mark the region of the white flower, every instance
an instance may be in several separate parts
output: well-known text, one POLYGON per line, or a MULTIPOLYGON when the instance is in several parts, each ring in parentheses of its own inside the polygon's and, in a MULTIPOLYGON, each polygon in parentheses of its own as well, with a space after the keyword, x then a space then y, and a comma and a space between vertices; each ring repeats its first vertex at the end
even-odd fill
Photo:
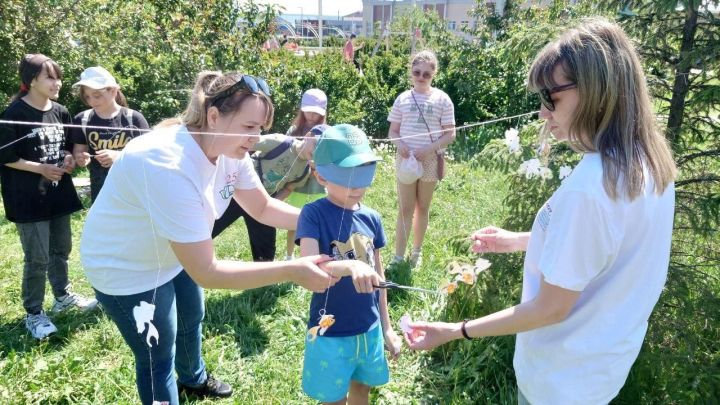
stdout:
POLYGON ((519 173, 524 174, 528 180, 536 176, 540 176, 541 174, 540 172, 541 164, 538 158, 534 158, 523 162, 520 166, 519 173))
POLYGON ((560 180, 562 180, 570 175, 573 169, 569 166, 565 165, 560 167, 558 176, 560 180))
POLYGON ((539 170, 539 175, 542 179, 547 180, 552 178, 553 177, 553 173, 552 170, 547 167, 540 167, 539 170))
POLYGON ((519 132, 516 128, 511 128, 505 131, 505 139, 504 141, 510 153, 516 153, 520 151, 520 143, 519 132))

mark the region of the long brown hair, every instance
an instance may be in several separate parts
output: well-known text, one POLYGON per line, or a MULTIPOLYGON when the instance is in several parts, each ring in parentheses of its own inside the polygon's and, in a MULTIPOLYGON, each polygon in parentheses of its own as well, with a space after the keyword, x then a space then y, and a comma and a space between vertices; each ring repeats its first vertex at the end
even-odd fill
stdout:
POLYGON ((297 114, 291 125, 293 129, 288 135, 297 137, 301 137, 306 135, 315 125, 326 124, 327 122, 327 114, 323 116, 322 121, 317 124, 309 124, 305 118, 302 110, 298 110, 297 114))
POLYGON ((655 192, 660 194, 676 177, 676 167, 666 140, 656 125, 651 102, 639 57, 630 40, 619 26, 601 18, 586 19, 579 27, 568 30, 557 40, 547 45, 535 58, 528 75, 528 87, 534 91, 556 87, 553 77, 554 68, 560 68, 567 79, 577 84, 579 99, 568 133, 570 147, 579 152, 596 152, 600 154, 603 164, 603 182, 605 190, 611 198, 616 199, 621 194, 632 200, 642 193, 646 179, 643 170, 647 169, 654 183, 655 192), (622 177, 623 189, 618 191, 618 184, 622 177))
MULTIPOLYGON (((178 124, 199 128, 205 128, 207 124, 207 111, 212 106, 215 97, 235 84, 241 79, 242 74, 236 72, 224 74, 218 71, 203 71, 198 74, 195 85, 192 91, 191 98, 187 108, 180 117, 168 119, 161 122, 155 128, 178 124)), ((269 97, 263 93, 253 93, 249 90, 241 88, 229 97, 224 98, 222 102, 215 105, 221 115, 236 113, 242 106, 245 100, 252 97, 259 98, 266 107, 265 121, 262 128, 267 131, 272 125, 274 114, 274 107, 269 97)))

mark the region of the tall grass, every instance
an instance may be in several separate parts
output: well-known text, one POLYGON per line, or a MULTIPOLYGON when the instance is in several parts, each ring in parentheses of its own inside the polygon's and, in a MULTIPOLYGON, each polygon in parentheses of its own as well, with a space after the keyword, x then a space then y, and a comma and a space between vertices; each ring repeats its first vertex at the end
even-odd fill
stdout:
MULTIPOLYGON (((23 258, 15 225, 2 219, 0 225, 0 299, 4 303, 0 311, 0 403, 137 403, 132 356, 114 325, 101 311, 88 314, 73 313, 52 317, 60 332, 49 341, 35 342, 24 328, 20 289, 23 258)), ((286 284, 247 291, 206 290, 206 320, 204 326, 204 355, 209 367, 215 375, 231 384, 236 391, 231 399, 211 403, 312 403, 300 388, 303 343, 310 293, 298 287, 286 284)), ((433 289, 443 280, 445 264, 454 254, 449 242, 451 236, 468 233, 484 224, 499 223, 506 214, 502 204, 506 187, 500 176, 459 164, 451 164, 449 176, 438 187, 431 213, 431 223, 424 249, 424 263, 420 269, 395 273, 397 281, 433 289)), ((465 380, 452 380, 454 362, 438 368, 436 355, 404 352, 399 361, 392 365, 390 383, 373 392, 373 401, 380 403, 484 402, 483 397, 494 403, 514 403, 514 385, 507 360, 512 348, 506 343, 496 365, 507 378, 497 382, 506 385, 499 389, 495 383, 485 388, 466 384, 465 380)), ((374 184, 366 196, 365 203, 381 212, 389 243, 381 254, 387 263, 392 256, 397 204, 392 163, 389 158, 381 166, 374 184)), ((406 311, 416 318, 441 319, 443 301, 422 294, 390 292, 391 315, 395 322, 406 311)), ((247 260, 251 257, 245 227, 240 220, 216 240, 217 257, 247 260)), ((93 294, 82 273, 77 252, 85 211, 73 215, 74 250, 70 262, 70 277, 75 291, 88 295, 93 294)), ((480 369, 488 367, 488 363, 473 360, 461 366, 480 369)), ((285 233, 278 232, 278 255, 283 254, 285 233)), ((501 339, 475 343, 493 348, 501 339)), ((48 292, 44 306, 48 310, 53 296, 48 292)))

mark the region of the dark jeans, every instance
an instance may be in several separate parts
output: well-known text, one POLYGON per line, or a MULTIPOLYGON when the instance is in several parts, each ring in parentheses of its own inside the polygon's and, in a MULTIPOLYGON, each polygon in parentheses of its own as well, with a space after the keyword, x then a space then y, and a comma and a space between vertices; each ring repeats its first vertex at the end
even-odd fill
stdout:
POLYGON ((244 211, 234 199, 231 199, 230 205, 221 217, 215 221, 212 233, 212 238, 214 238, 222 232, 239 218, 243 217, 246 224, 250 241, 252 256, 254 261, 273 261, 276 253, 276 229, 270 226, 261 223, 257 221, 244 211))
POLYGON ((51 220, 16 224, 24 255, 24 265, 21 296, 23 300, 23 306, 27 313, 35 314, 42 310, 45 293, 46 273, 53 293, 56 298, 67 294, 68 282, 68 259, 72 246, 70 215, 65 215, 51 220))
POLYGON ((172 280, 156 289, 137 294, 125 296, 111 296, 95 290, 96 297, 116 325, 135 357, 136 383, 142 403, 148 405, 155 401, 168 401, 173 405, 179 404, 177 384, 172 369, 177 371, 179 383, 188 386, 198 386, 204 383, 207 377, 205 364, 201 356, 201 329, 204 312, 203 290, 183 271, 172 280), (156 305, 152 322, 158 332, 159 340, 151 339, 152 346, 148 346, 147 339, 148 327, 140 334, 133 315, 133 310, 142 301, 156 305))

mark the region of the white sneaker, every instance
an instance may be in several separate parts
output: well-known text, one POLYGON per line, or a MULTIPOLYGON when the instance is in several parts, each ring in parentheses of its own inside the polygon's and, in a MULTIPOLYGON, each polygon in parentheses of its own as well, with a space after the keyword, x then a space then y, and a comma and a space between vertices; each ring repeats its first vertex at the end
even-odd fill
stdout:
POLYGON ((413 249, 412 253, 410 255, 408 260, 412 266, 413 267, 418 267, 421 265, 422 261, 422 252, 419 250, 413 249))
POLYGON ((51 311, 53 313, 59 313, 64 311, 72 307, 76 307, 83 311, 87 311, 95 308, 99 302, 95 299, 86 298, 77 294, 73 293, 69 293, 64 296, 56 299, 51 311))
POLYGON ((394 255, 389 264, 388 263, 388 267, 398 265, 404 261, 404 259, 402 256, 394 255))
POLYGON ((57 328, 43 311, 38 314, 27 314, 25 319, 26 327, 33 337, 38 340, 47 338, 48 336, 57 332, 57 328))

